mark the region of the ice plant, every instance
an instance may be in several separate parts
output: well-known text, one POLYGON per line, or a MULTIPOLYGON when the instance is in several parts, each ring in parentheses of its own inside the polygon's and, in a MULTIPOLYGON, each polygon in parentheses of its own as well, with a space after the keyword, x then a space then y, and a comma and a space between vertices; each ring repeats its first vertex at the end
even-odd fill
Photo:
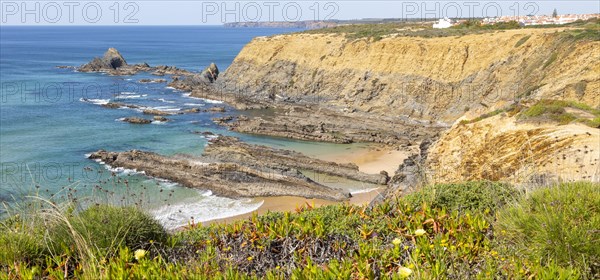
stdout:
POLYGON ((426 231, 423 229, 417 229, 415 232, 415 236, 421 236, 426 234, 426 231))
POLYGON ((146 256, 147 252, 147 251, 143 249, 139 249, 135 251, 134 254, 135 259, 139 261, 140 260, 144 258, 146 256))
POLYGON ((412 270, 410 268, 406 267, 400 267, 398 271, 399 275, 404 278, 406 278, 410 276, 412 274, 412 270))

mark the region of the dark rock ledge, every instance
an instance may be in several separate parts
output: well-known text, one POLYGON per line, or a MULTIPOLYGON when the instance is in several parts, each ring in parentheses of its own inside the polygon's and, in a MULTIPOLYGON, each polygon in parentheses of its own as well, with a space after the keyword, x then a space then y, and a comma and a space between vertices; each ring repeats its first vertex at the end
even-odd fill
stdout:
POLYGON ((101 150, 90 155, 90 159, 100 159, 108 165, 144 171, 147 175, 167 179, 180 184, 186 187, 210 190, 217 195, 231 197, 292 196, 298 196, 308 198, 317 198, 338 201, 347 200, 351 195, 343 190, 331 188, 314 181, 303 175, 299 170, 308 170, 352 179, 364 182, 386 184, 389 179, 386 175, 378 174, 374 175, 361 173, 355 165, 349 164, 340 164, 323 161, 307 157, 295 152, 248 144, 240 142, 237 138, 221 136, 211 140, 202 157, 186 156, 182 155, 170 157, 159 155, 154 153, 135 150, 124 152, 110 152, 101 150))

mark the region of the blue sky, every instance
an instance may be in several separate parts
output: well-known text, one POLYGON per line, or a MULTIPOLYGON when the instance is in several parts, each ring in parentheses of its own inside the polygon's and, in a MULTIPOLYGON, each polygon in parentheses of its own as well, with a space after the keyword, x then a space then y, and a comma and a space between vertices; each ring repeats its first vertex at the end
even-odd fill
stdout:
POLYGON ((504 15, 551 14, 555 7, 560 14, 569 13, 600 13, 600 2, 595 1, 425 1, 307 1, 215 1, 175 0, 171 1, 159 0, 129 1, 106 0, 84 1, 34 1, 28 0, 22 1, 2 0, 0 7, 1 25, 214 25, 236 21, 283 21, 339 19, 384 18, 437 18, 445 16, 452 17, 474 17, 504 15))

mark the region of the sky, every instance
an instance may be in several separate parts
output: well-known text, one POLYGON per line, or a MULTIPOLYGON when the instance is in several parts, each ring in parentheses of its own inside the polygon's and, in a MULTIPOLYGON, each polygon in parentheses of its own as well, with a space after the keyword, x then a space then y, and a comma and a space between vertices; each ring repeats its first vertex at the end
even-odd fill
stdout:
POLYGON ((0 0, 0 25, 219 25, 227 22, 252 21, 286 21, 338 19, 342 20, 372 18, 447 18, 490 17, 504 15, 550 15, 555 8, 559 14, 576 13, 600 13, 600 1, 425 1, 378 1, 374 0, 350 1, 224 1, 168 0, 144 0, 140 1, 118 0, 102 0, 86 1, 68 0, 64 1, 0 0))

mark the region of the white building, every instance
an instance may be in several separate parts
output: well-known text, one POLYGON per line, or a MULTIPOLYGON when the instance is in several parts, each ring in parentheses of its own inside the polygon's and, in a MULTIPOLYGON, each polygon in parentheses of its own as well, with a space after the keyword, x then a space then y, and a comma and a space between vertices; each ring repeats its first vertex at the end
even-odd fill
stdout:
POLYGON ((452 26, 452 24, 451 20, 447 18, 442 18, 444 19, 439 19, 439 22, 433 24, 433 28, 441 29, 446 28, 448 28, 452 26))

